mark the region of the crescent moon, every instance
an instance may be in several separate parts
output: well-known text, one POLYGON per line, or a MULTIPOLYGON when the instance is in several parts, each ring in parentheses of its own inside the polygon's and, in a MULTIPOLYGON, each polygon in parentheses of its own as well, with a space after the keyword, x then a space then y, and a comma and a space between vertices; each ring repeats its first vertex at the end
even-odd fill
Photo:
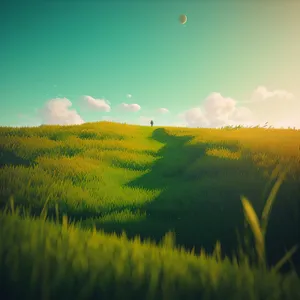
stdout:
POLYGON ((181 15, 180 15, 179 19, 181 24, 185 24, 187 21, 187 16, 183 14, 181 15))

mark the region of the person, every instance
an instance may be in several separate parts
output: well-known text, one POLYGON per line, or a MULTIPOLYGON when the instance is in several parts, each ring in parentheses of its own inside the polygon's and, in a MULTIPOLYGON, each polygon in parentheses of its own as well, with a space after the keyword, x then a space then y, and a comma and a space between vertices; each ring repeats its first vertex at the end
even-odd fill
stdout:
POLYGON ((152 128, 154 123, 152 119, 150 123, 151 125, 152 128))

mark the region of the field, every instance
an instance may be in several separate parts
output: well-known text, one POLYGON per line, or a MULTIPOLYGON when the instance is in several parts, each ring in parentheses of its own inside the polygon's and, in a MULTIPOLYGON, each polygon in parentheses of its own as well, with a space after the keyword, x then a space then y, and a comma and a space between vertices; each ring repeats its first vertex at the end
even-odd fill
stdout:
POLYGON ((85 299, 95 297, 105 299, 220 299, 300 299, 299 249, 278 273, 270 270, 299 240, 300 166, 300 130, 253 128, 203 129, 145 127, 105 122, 72 126, 43 126, 32 128, 0 128, 0 261, 1 291, 13 298, 47 299, 70 298, 85 299), (278 165, 290 165, 288 173, 276 196, 270 215, 266 239, 267 271, 256 266, 255 240, 244 215, 241 196, 248 197, 259 217, 262 213, 265 203, 279 173, 278 165))

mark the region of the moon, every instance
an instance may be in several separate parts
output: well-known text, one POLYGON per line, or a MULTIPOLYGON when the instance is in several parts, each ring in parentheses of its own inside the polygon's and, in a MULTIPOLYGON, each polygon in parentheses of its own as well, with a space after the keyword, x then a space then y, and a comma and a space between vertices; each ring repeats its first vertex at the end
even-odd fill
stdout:
POLYGON ((185 14, 181 14, 183 15, 180 15, 179 20, 181 24, 185 24, 187 21, 187 16, 185 14))

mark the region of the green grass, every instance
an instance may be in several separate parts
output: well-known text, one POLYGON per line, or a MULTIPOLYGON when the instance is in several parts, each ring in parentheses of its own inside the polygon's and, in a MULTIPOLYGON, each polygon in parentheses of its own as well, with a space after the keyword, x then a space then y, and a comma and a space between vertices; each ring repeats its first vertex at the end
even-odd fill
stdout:
POLYGON ((259 128, 210 129, 164 128, 122 125, 109 122, 89 123, 78 126, 43 126, 35 128, 0 128, 0 205, 2 210, 8 205, 11 195, 20 212, 19 216, 1 213, 1 237, 0 242, 1 274, 10 274, 4 282, 7 286, 6 291, 25 295, 52 292, 51 300, 55 295, 81 295, 83 287, 87 293, 111 299, 125 299, 112 293, 114 288, 126 287, 129 299, 143 299, 149 292, 149 299, 178 299, 185 292, 193 299, 207 294, 207 299, 224 299, 225 295, 230 299, 291 299, 300 292, 296 287, 299 282, 293 270, 299 271, 299 251, 290 259, 294 269, 285 264, 282 272, 292 272, 293 275, 279 275, 270 270, 256 269, 256 259, 249 254, 256 244, 248 226, 242 240, 247 242, 248 252, 246 259, 242 260, 244 251, 236 238, 236 230, 241 231, 244 226, 243 206, 240 199, 242 194, 252 201, 253 209, 260 216, 263 212, 265 201, 278 175, 277 165, 291 163, 291 168, 277 194, 268 221, 268 230, 264 234, 266 265, 275 265, 298 240, 297 228, 299 216, 300 153, 299 149, 300 131, 259 128), (124 230, 130 240, 139 235, 142 242, 151 238, 152 246, 105 235, 109 233, 121 234, 124 230), (134 265, 131 250, 132 246, 137 247, 142 264, 134 265), (196 256, 192 253, 178 252, 178 246, 198 254, 202 249, 214 256, 196 256), (99 230, 92 235, 99 241, 95 250, 88 242, 93 229, 99 230), (63 215, 75 224, 67 230, 63 215), (151 256, 146 259, 143 253, 156 253, 160 259, 151 256), (115 263, 107 265, 100 257, 105 257, 115 263), (133 272, 142 272, 139 279, 131 277, 133 272), (51 268, 42 276, 43 265, 51 268), (175 232, 176 240, 170 235, 164 236, 168 232, 175 232), (220 260, 225 254, 228 258, 225 262, 220 260), (27 283, 33 275, 32 286, 27 283), (106 250, 98 245, 105 243, 106 250), (42 216, 37 221, 33 216, 42 216), (164 247, 159 246, 163 238, 164 247), (290 284, 292 291, 287 295, 290 284))
MULTIPOLYGON (((265 242, 268 224, 272 207, 279 189, 283 182, 287 173, 289 172, 290 166, 286 166, 284 170, 280 170, 278 178, 273 187, 268 198, 267 199, 262 213, 261 220, 259 220, 256 213, 251 204, 247 198, 241 195, 241 199, 244 211, 245 217, 250 226, 254 236, 257 258, 258 263, 261 268, 266 268, 267 264, 265 252, 265 242)), ((292 256, 298 249, 298 245, 294 245, 285 255, 275 266, 272 270, 279 270, 292 256)))
POLYGON ((246 264, 240 265, 230 262, 227 258, 220 260, 218 256, 210 257, 203 252, 199 256, 174 248, 171 235, 166 236, 159 247, 148 242, 142 243, 138 238, 130 242, 125 236, 107 235, 102 232, 84 231, 68 224, 65 218, 62 227, 39 219, 21 218, 15 214, 0 214, 0 257, 1 275, 0 286, 2 295, 6 295, 5 299, 163 299, 254 299, 280 299, 292 300, 299 299, 300 294, 299 279, 295 274, 285 275, 253 268, 246 264))

